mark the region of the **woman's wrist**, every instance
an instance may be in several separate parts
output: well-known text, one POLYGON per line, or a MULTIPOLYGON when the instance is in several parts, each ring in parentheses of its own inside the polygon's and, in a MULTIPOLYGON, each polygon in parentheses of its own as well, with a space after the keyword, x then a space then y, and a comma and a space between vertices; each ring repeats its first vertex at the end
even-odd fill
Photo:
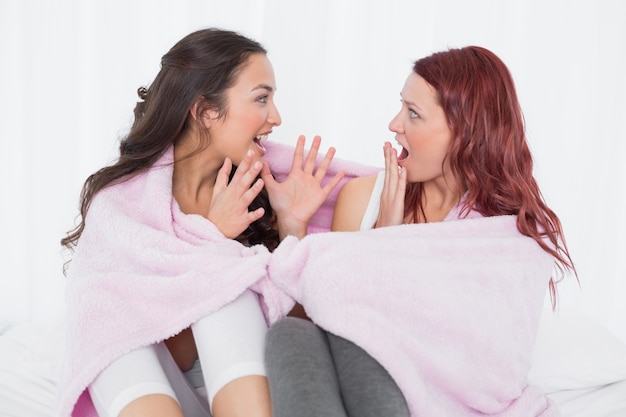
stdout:
POLYGON ((292 219, 290 220, 279 220, 277 225, 278 229, 279 237, 281 241, 288 236, 294 236, 300 239, 306 236, 307 232, 308 224, 297 221, 292 219))

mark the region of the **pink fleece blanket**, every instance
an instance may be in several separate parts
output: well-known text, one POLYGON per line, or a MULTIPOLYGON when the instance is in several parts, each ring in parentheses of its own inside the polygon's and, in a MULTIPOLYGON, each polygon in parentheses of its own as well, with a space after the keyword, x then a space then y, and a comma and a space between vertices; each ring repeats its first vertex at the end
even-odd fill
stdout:
MULTIPOLYGON (((59 416, 96 416, 86 388, 105 367, 118 357, 135 349, 169 338, 207 314, 217 310, 250 288, 260 294, 268 323, 284 316, 294 304, 293 300, 275 287, 267 278, 266 270, 271 254, 262 246, 247 248, 223 236, 215 226, 201 216, 183 214, 172 197, 172 154, 171 149, 146 173, 102 191, 93 201, 86 219, 86 226, 70 265, 66 293, 67 334, 66 349, 59 386, 59 416)), ((266 158, 278 180, 284 178, 291 165, 294 147, 269 142, 266 158)), ((328 173, 330 179, 340 168, 346 172, 345 181, 356 176, 371 174, 379 169, 335 159, 328 173)), ((328 230, 337 192, 336 188, 311 223, 310 232, 328 230)))
POLYGON ((467 417, 490 416, 507 417, 558 416, 559 412, 537 389, 528 386, 527 375, 544 298, 553 267, 553 258, 544 252, 535 241, 518 233, 514 215, 449 221, 439 223, 397 226, 358 232, 326 233, 307 236, 301 241, 289 236, 274 253, 268 270, 272 281, 302 304, 313 321, 326 330, 352 341, 363 348, 388 370, 406 397, 412 416, 445 417, 467 417))
MULTIPOLYGON (((120 355, 170 337, 203 316, 220 308, 250 287, 261 295, 269 324, 287 313, 295 299, 302 303, 311 317, 321 326, 360 345, 388 369, 404 393, 414 416, 496 416, 501 417, 556 416, 557 412, 538 391, 528 386, 526 376, 544 295, 552 268, 552 259, 530 239, 518 234, 513 217, 498 217, 386 228, 363 232, 311 234, 301 241, 288 237, 272 255, 262 246, 247 248, 225 237, 209 222, 199 216, 182 214, 171 196, 171 151, 148 173, 103 191, 93 202, 87 218, 86 227, 74 257, 67 283, 67 348, 60 385, 59 417, 96 415, 85 389, 102 370, 120 355)), ((290 166, 293 147, 270 145, 266 158, 279 178, 290 166)), ((336 159, 332 170, 345 169, 349 177, 374 173, 377 169, 336 159)), ((312 223, 312 231, 327 231, 336 192, 312 223)))

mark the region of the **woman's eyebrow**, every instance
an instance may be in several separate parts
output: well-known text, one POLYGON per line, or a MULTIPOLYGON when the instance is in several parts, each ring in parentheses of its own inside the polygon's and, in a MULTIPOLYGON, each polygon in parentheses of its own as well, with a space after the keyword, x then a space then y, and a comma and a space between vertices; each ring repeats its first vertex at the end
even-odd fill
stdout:
POLYGON ((413 102, 404 98, 402 95, 403 94, 400 94, 401 100, 406 104, 409 106, 415 107, 420 110, 422 110, 422 108, 420 106, 413 102))
POLYGON ((264 89, 269 92, 273 92, 274 90, 274 88, 266 84, 260 84, 256 86, 250 91, 254 91, 258 89, 264 89))

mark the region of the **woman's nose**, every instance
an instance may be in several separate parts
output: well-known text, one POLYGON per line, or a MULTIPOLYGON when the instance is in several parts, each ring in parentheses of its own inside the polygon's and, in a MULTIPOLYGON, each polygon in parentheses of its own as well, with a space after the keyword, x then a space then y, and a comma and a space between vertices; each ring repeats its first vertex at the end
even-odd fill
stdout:
POLYGON ((402 124, 400 120, 400 113, 399 113, 389 122, 388 129, 391 131, 395 133, 401 133, 400 131, 402 127, 402 124))
POLYGON ((282 120, 279 112, 276 105, 274 104, 271 109, 268 118, 268 122, 276 126, 279 126, 282 122, 282 120))

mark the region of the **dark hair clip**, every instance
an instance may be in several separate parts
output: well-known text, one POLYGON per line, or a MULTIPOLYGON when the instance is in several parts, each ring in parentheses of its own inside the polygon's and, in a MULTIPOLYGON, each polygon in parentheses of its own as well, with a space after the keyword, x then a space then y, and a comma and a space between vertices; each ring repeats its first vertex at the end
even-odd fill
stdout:
POLYGON ((142 86, 138 88, 137 93, 140 98, 141 99, 145 101, 148 95, 148 90, 147 88, 142 86))

